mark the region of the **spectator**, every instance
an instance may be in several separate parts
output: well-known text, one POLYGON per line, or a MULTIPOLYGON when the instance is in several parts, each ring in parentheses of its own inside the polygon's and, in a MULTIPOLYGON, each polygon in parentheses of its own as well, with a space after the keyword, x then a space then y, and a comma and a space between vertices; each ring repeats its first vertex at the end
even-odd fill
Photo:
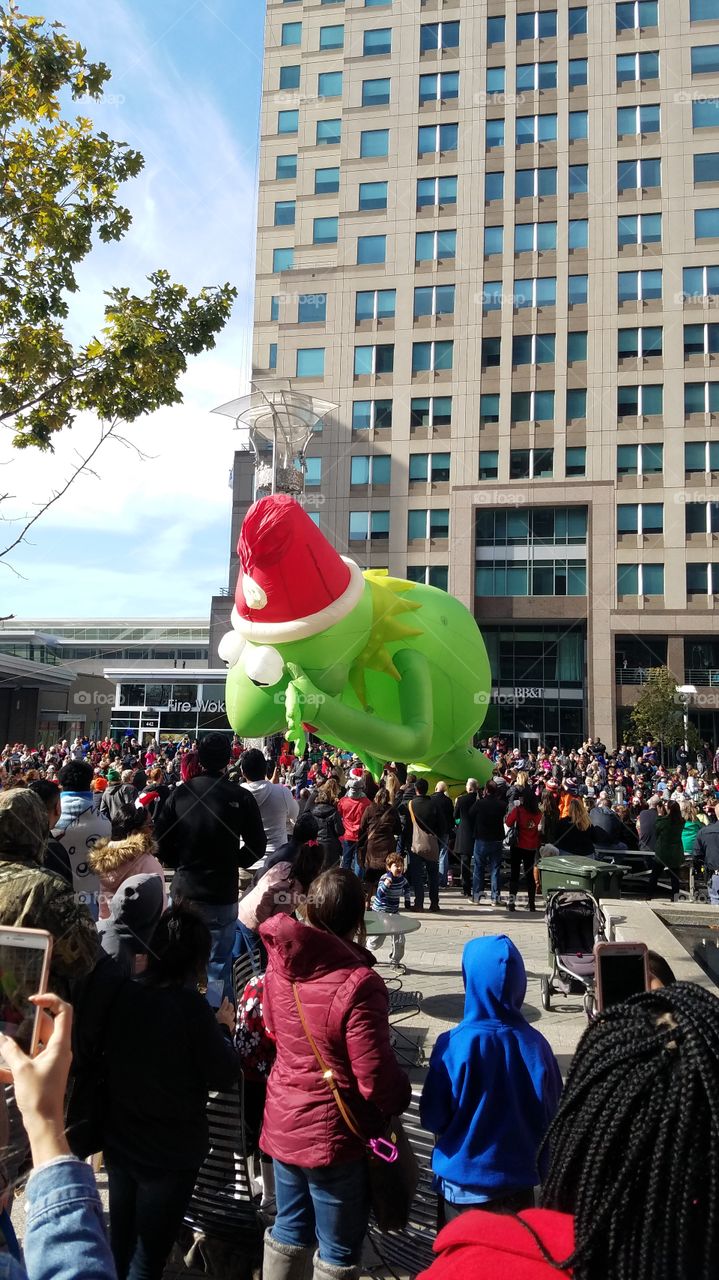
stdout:
POLYGON ((533 913, 536 909, 536 887, 534 873, 536 855, 541 843, 539 801, 530 787, 525 787, 518 804, 507 813, 505 821, 508 828, 517 827, 516 842, 511 849, 510 858, 510 877, 509 896, 507 904, 508 910, 514 911, 519 883, 520 866, 524 868, 528 898, 528 910, 533 913))
POLYGON ((591 811, 590 815, 590 821, 595 830, 595 838, 597 845, 619 849, 627 848, 624 838, 624 828, 617 815, 610 806, 606 791, 602 791, 598 797, 597 803, 591 811))
POLYGON ((487 1276, 550 1280, 562 1274, 588 1280, 622 1277, 644 1280, 714 1280, 719 1249, 719 1219, 715 1212, 719 1158, 719 1131, 716 1114, 719 1085, 719 1001, 710 991, 692 983, 678 983, 613 1006, 586 1029, 571 1066, 557 1114, 547 1137, 551 1165, 542 1189, 542 1210, 520 1214, 518 1219, 481 1214, 450 1225, 435 1243, 439 1258, 420 1280, 467 1280, 487 1276))
POLYGON ((253 795, 258 805, 267 840, 267 852, 272 853, 286 842, 298 815, 298 803, 287 786, 267 780, 267 762, 263 752, 256 748, 245 751, 240 760, 240 764, 244 781, 241 785, 253 795))
POLYGON ((138 788, 132 784, 133 773, 132 769, 125 769, 122 773, 116 769, 112 768, 108 770, 107 779, 108 784, 100 801, 100 811, 111 823, 120 810, 134 804, 138 794, 138 788))
POLYGON ((682 843, 685 857, 690 856, 694 851, 697 836, 706 823, 700 820, 696 807, 691 801, 685 800, 681 805, 681 812, 684 824, 682 832, 682 843))
POLYGON ((98 905, 99 879, 90 869, 90 855, 95 844, 99 839, 111 837, 111 825, 105 814, 100 812, 98 798, 90 789, 93 767, 84 761, 76 760, 65 765, 60 772, 59 779, 61 787, 61 816, 52 834, 63 846, 67 852, 71 868, 75 892, 88 907, 94 919, 97 919, 98 905))
POLYGON ((472 896, 472 863, 474 843, 473 822, 473 811, 478 798, 479 785, 476 779, 472 778, 467 780, 465 792, 457 798, 454 807, 454 820, 456 825, 455 852, 459 856, 461 894, 466 897, 472 896))
MULTIPOLYGON (((37 795, 46 808, 48 817, 48 828, 49 834, 57 824, 61 815, 61 795, 59 786, 55 782, 44 779, 38 779, 30 783, 28 789, 37 795)), ((71 888, 73 884, 72 871, 67 850, 62 844, 50 834, 41 859, 41 865, 59 875, 71 888)))
POLYGON ((590 822, 590 815, 585 802, 581 796, 573 796, 570 801, 567 816, 560 819, 555 832, 554 846, 560 853, 587 858, 594 857, 598 829, 590 822))
POLYGON ((210 954, 211 936, 207 926, 195 912, 175 906, 163 916, 154 934, 145 977, 137 983, 126 983, 115 996, 104 1047, 106 1105, 102 1116, 103 1148, 108 1173, 111 1242, 119 1280, 160 1280, 208 1148, 206 1109, 209 1090, 228 1090, 237 1078, 240 1064, 233 1046, 234 1008, 226 999, 215 1015, 196 987, 203 980, 210 954))
POLYGON ((388 791, 384 788, 379 788, 374 800, 363 812, 358 839, 358 860, 365 886, 365 892, 368 902, 376 890, 381 876, 385 874, 388 866, 387 858, 396 852, 398 838, 401 833, 401 821, 396 809, 391 805, 388 791))
MULTIPOLYGON (((404 875, 404 860, 401 854, 394 852, 387 855, 385 872, 380 877, 370 904, 372 911, 389 915, 399 915, 400 899, 407 891, 408 885, 404 875)), ((403 968, 401 964, 405 949, 405 932, 391 934, 392 943, 389 958, 390 965, 396 968, 403 968)), ((382 948, 386 934, 378 934, 367 938, 368 949, 373 952, 382 948)))
POLYGON ((318 840, 323 852, 323 871, 338 864, 342 855, 341 837, 344 833, 344 826, 337 805, 336 785, 332 779, 318 789, 313 802, 310 803, 310 811, 318 823, 318 840))
POLYGON ((695 856, 703 860, 709 882, 709 892, 710 902, 715 905, 719 905, 719 803, 712 808, 712 815, 715 819, 702 829, 697 836, 694 851, 695 856))
POLYGON ((323 860, 323 853, 317 839, 318 828, 316 819, 310 810, 298 817, 290 840, 268 857, 256 883, 240 900, 238 909, 237 934, 234 950, 235 956, 246 949, 252 954, 257 950, 257 933, 261 923, 278 913, 294 913, 305 900, 312 884, 320 873, 323 860))
POLYGON ((657 808, 660 799, 658 795, 652 795, 649 799, 647 806, 640 811, 637 820, 637 829, 639 840, 639 850, 654 853, 656 836, 657 808))
MULTIPOLYGON (((70 887, 58 876, 40 865, 48 836, 46 809, 39 798, 27 789, 14 789, 0 793, 0 925, 44 929, 54 938, 50 966, 50 985, 57 991, 70 994, 70 980, 80 978, 91 972, 100 952, 98 937, 92 918, 84 904, 78 903, 70 887)), ((69 768, 78 768, 75 761, 69 768)))
POLYGON ((500 798, 496 783, 489 781, 485 786, 482 798, 477 800, 472 811, 474 841, 473 864, 473 889, 472 896, 474 904, 479 904, 483 901, 485 875, 489 869, 491 899, 492 905, 497 905, 501 902, 500 887, 500 872, 504 835, 504 822, 506 807, 504 801, 500 798))
POLYGON ((444 820, 437 812, 435 803, 436 797, 428 797, 428 783, 425 777, 415 781, 415 796, 407 801, 408 820, 404 823, 403 846, 410 849, 409 862, 409 878, 414 894, 413 910, 424 911, 424 889, 426 877, 429 894, 429 911, 440 912, 439 899, 439 840, 444 820))
POLYGON ((388 1118, 403 1111, 411 1098, 410 1082, 398 1065, 390 1045, 387 989, 371 968, 368 952, 353 940, 363 941, 365 900, 361 884, 349 871, 335 868, 318 877, 307 910, 309 928, 286 916, 276 916, 260 927, 270 958, 264 990, 264 1014, 268 1030, 276 1039, 277 1056, 269 1077, 261 1146, 274 1159, 277 1205, 277 1219, 265 1238, 264 1273, 267 1278, 303 1275, 317 1238, 313 1276, 318 1280, 355 1276, 368 1223, 369 1199, 366 1165, 366 1140, 382 1133, 388 1118), (311 1041, 331 1065, 336 1086, 362 1137, 356 1137, 344 1121, 311 1041))
POLYGON ((435 787, 434 804, 438 819, 440 848, 439 857, 439 878, 441 887, 446 887, 448 883, 449 856, 454 834, 454 807, 451 799, 447 793, 447 784, 443 781, 438 781, 435 787))
POLYGON ((661 801, 658 807, 655 842, 655 862, 650 874, 648 892, 650 898, 655 896, 662 867, 666 868, 669 876, 671 900, 675 900, 679 892, 679 878, 677 873, 684 861, 684 853, 682 839, 684 821, 679 804, 674 801, 665 802, 661 801))
POLYGON ((521 954, 509 938, 502 936, 476 938, 464 945, 462 968, 466 994, 463 1020, 452 1030, 441 1034, 434 1046, 419 1108, 423 1127, 436 1134, 432 1165, 438 1197, 438 1228, 470 1209, 479 1207, 512 1214, 534 1205, 534 1188, 546 1170, 546 1158, 541 1165, 538 1158, 541 1142, 556 1110, 561 1090, 561 1076, 555 1057, 543 1036, 528 1024, 521 1012, 528 982, 521 954))
POLYGON ((154 874, 137 874, 124 878, 113 895, 107 901, 107 915, 99 920, 97 928, 103 951, 112 958, 126 977, 134 977, 145 970, 148 951, 164 908, 164 888, 162 878, 154 874))
POLYGON ((103 1212, 91 1166, 73 1158, 65 1133, 64 1103, 71 1059, 72 1008, 52 993, 30 998, 40 1007, 49 1029, 43 1048, 35 1058, 29 1058, 11 1037, 0 1036, 2 1055, 12 1075, 15 1095, 29 1138, 34 1169, 25 1189, 25 1226, 24 1245, 25 1266, 10 1255, 3 1254, 3 1275, 9 1280, 59 1280, 72 1276, 88 1280, 114 1280, 115 1272, 105 1230, 103 1212))
POLYGON ((155 875, 160 878, 162 911, 168 906, 164 883, 164 870, 157 858, 157 845, 153 835, 152 820, 145 807, 130 806, 115 811, 112 829, 112 839, 98 841, 90 856, 91 867, 99 880, 99 920, 110 918, 110 901, 124 880, 137 876, 155 875))
POLYGON ((358 779, 351 779, 347 786, 345 796, 340 799, 337 806, 344 828, 344 834, 341 842, 342 846, 342 869, 350 869, 357 864, 357 847, 361 822, 365 811, 371 803, 365 793, 362 781, 358 779))
POLYGON ((230 961, 235 938, 239 886, 238 868, 249 866, 265 857, 266 837, 257 803, 249 791, 231 782, 224 776, 231 753, 229 738, 222 734, 213 732, 199 742, 198 755, 203 772, 171 793, 159 816, 155 830, 161 861, 176 870, 172 885, 173 900, 193 903, 213 935, 208 977, 223 982, 226 995, 231 994, 230 961))

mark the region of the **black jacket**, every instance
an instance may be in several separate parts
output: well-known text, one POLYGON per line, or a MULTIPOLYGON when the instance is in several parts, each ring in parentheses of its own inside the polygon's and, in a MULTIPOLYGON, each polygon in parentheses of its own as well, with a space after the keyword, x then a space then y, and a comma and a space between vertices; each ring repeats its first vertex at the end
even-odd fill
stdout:
POLYGON ((436 792, 432 797, 438 821, 441 825, 440 830, 442 836, 445 840, 454 831, 454 807, 451 799, 445 792, 436 792))
POLYGON ((117 995, 109 1018, 104 1047, 105 1072, 103 1118, 103 1148, 108 1158, 166 1170, 198 1169, 208 1152, 208 1134, 206 1114, 208 1090, 229 1091, 239 1076, 239 1059, 228 1034, 220 1027, 207 1001, 195 990, 179 987, 151 987, 139 982, 127 982, 117 995))
POLYGON ((581 831, 569 818, 565 817, 559 821, 554 837, 551 843, 557 847, 561 853, 586 857, 594 857, 595 844, 603 842, 598 829, 591 825, 585 831, 581 831))
POLYGON ((173 899, 180 897, 215 905, 227 905, 238 900, 238 868, 250 866, 266 854, 266 837, 258 805, 251 792, 221 776, 203 774, 174 789, 163 806, 155 826, 161 861, 167 866, 177 869, 172 884, 173 899))
POLYGON ((597 806, 590 811, 590 822, 597 832, 596 843, 606 845, 612 845, 621 842, 626 843, 624 828, 619 818, 613 810, 597 806))
POLYGON ((493 797, 488 796, 478 800, 473 812, 473 820, 474 838, 485 841, 502 841, 504 837, 504 821, 506 810, 504 802, 493 797))
POLYGON ((309 811, 318 823, 318 842, 323 850, 326 865, 330 866, 332 861, 338 861, 341 854, 340 838, 344 832, 344 826, 341 815, 335 805, 324 803, 318 803, 309 805, 309 811))
POLYGON ((719 821, 704 827, 698 833, 692 854, 703 858, 708 871, 714 873, 719 871, 719 821))
POLYGON ((473 824, 473 811, 478 799, 477 791, 463 793, 455 802, 454 811, 454 818, 457 825, 455 845, 455 852, 459 855, 466 858, 472 854, 474 841, 473 824))

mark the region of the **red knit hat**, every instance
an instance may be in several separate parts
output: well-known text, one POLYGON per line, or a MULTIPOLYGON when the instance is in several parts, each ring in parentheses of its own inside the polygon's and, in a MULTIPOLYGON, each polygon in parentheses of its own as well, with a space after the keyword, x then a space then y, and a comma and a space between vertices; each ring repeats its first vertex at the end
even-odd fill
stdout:
POLYGON ((272 643, 299 639, 317 634, 348 614, 359 600, 364 589, 364 577, 355 562, 339 556, 297 500, 287 495, 276 494, 261 499, 250 508, 243 521, 237 548, 240 563, 232 625, 246 638, 259 643, 272 643))

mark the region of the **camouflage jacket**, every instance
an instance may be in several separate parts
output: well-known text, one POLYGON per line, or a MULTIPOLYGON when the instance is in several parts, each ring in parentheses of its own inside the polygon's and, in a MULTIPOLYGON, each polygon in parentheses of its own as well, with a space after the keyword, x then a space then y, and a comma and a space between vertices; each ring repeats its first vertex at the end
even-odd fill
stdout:
POLYGON ((0 925, 44 929, 52 935, 53 941, 50 970, 50 989, 62 995, 67 989, 67 979, 84 977, 93 970, 100 951, 98 934, 90 913, 84 905, 76 902, 72 889, 61 877, 30 861, 0 861, 0 925))

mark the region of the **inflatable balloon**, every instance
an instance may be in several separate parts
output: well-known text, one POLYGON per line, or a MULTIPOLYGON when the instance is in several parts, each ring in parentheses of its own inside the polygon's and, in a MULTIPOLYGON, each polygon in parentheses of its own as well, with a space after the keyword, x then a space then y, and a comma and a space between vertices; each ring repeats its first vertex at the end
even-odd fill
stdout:
POLYGON ((338 554, 296 499, 283 495, 273 495, 257 501, 245 515, 238 544, 240 567, 230 631, 218 649, 228 667, 226 702, 230 722, 240 737, 262 737, 285 731, 301 751, 308 731, 334 746, 357 753, 371 773, 378 775, 388 760, 406 761, 416 773, 460 785, 471 775, 483 783, 492 773, 492 763, 472 746, 472 737, 485 719, 491 682, 487 652, 474 618, 458 600, 439 589, 390 577, 378 569, 362 572, 355 562, 338 554))

